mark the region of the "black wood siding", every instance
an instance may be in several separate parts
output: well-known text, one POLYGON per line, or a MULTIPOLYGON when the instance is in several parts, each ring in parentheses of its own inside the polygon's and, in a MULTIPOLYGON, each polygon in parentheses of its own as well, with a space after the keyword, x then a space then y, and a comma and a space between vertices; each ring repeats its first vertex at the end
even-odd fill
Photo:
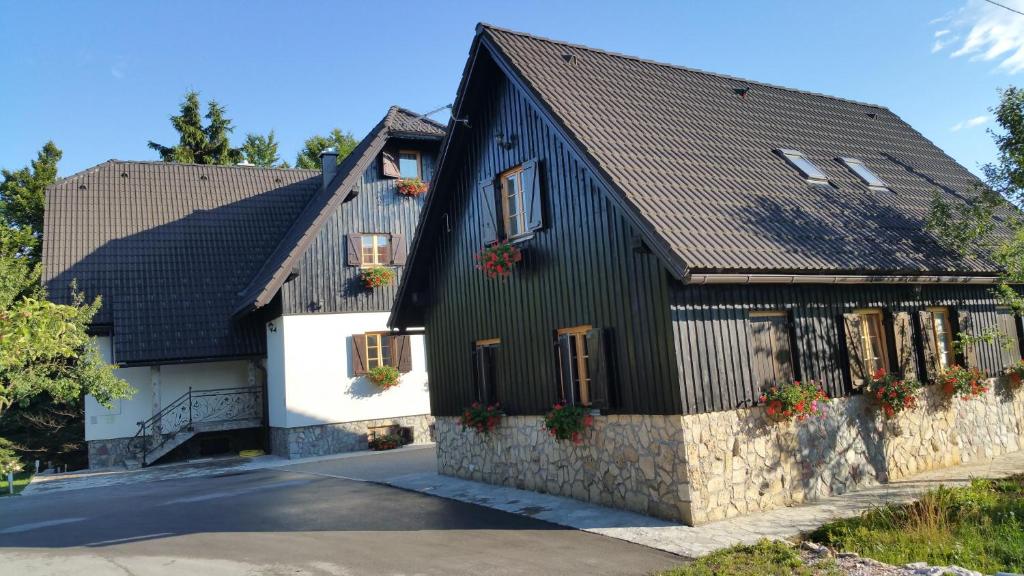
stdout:
POLYGON ((634 250, 635 232, 608 199, 607 194, 522 93, 499 74, 483 83, 482 108, 471 112, 471 128, 460 127, 463 146, 450 166, 458 174, 443 192, 446 203, 437 214, 451 222, 450 233, 442 224, 434 253, 419 256, 431 258, 427 283, 430 305, 425 313, 432 410, 435 415, 455 415, 474 400, 472 346, 478 339, 501 338, 497 356, 497 395, 508 413, 535 414, 548 410, 558 394, 554 338, 555 329, 586 324, 611 330, 615 381, 611 387, 617 410, 626 413, 677 413, 682 410, 672 343, 668 283, 665 269, 654 256, 634 250), (475 269, 474 254, 482 247, 478 182, 533 158, 539 158, 547 226, 521 245, 525 258, 509 280, 491 280, 475 269), (516 139, 509 150, 494 144, 497 131, 516 139))
MULTIPOLYGON (((357 312, 388 312, 391 308, 404 267, 394 267, 396 278, 392 285, 372 290, 365 289, 359 278, 359 267, 348 266, 345 258, 347 235, 354 233, 387 233, 404 235, 407 247, 411 242, 426 195, 412 198, 397 194, 395 179, 381 177, 381 163, 378 157, 364 173, 357 197, 339 206, 331 217, 327 220, 314 241, 300 259, 297 277, 283 285, 281 292, 283 313, 288 315, 318 313, 357 312)), ((432 180, 437 144, 391 141, 389 147, 420 150, 424 181, 432 180)))
MULTIPOLYGON (((686 286, 672 281, 672 314, 684 413, 708 412, 753 405, 760 393, 753 376, 750 328, 746 315, 753 310, 790 310, 795 324, 798 368, 802 378, 822 380, 831 396, 842 396, 851 393, 842 354, 844 346, 841 316, 858 308, 883 308, 895 312, 915 312, 930 306, 946 306, 971 313, 975 333, 997 324, 994 300, 985 286, 922 286, 919 291, 908 285, 804 285, 686 286)), ((991 374, 1002 368, 1001 350, 994 344, 981 344, 978 351, 979 366, 991 374)))

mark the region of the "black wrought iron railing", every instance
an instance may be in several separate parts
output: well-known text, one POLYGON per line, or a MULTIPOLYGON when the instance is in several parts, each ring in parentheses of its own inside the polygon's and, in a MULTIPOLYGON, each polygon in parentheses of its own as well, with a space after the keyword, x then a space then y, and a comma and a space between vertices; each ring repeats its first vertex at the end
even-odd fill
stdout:
POLYGON ((144 467, 147 463, 147 456, 160 448, 180 432, 194 430, 197 423, 227 423, 261 418, 263 409, 262 391, 259 386, 248 387, 213 389, 195 391, 190 387, 187 392, 146 420, 138 422, 139 429, 135 437, 134 444, 139 446, 141 463, 144 467))

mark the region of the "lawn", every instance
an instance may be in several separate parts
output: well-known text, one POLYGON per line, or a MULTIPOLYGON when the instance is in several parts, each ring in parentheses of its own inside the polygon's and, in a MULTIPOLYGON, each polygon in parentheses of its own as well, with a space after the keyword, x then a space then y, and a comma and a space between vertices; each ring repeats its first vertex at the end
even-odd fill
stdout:
POLYGON ((707 555, 690 564, 661 573, 657 576, 835 576, 840 574, 834 562, 829 560, 812 567, 802 561, 797 550, 783 543, 764 540, 753 546, 736 546, 707 555))
POLYGON ((857 517, 826 524, 811 534, 809 540, 895 565, 921 561, 934 565, 954 564, 985 573, 1001 571, 1024 573, 1024 474, 1001 480, 973 480, 969 486, 957 488, 938 488, 927 493, 917 502, 873 509, 857 517))
MULTIPOLYGON (((14 490, 15 494, 21 492, 28 484, 33 474, 27 471, 14 474, 14 490)), ((10 493, 6 476, 3 476, 0 480, 0 497, 9 496, 10 493)))

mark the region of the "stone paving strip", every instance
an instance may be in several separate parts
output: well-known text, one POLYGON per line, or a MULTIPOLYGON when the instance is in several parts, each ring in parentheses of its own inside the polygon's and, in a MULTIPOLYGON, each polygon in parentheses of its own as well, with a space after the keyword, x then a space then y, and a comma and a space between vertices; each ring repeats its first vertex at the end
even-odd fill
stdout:
POLYGON ((983 463, 969 464, 925 472, 894 483, 874 486, 800 505, 690 527, 620 510, 611 509, 571 499, 471 481, 429 473, 411 474, 390 479, 386 483, 397 487, 525 515, 550 522, 647 546, 690 558, 694 558, 737 544, 751 544, 763 538, 779 540, 789 539, 835 519, 854 516, 871 507, 889 503, 902 503, 912 501, 928 490, 940 485, 955 486, 967 484, 971 478, 997 478, 1024 472, 1024 450, 983 463))
POLYGON ((21 492, 20 496, 37 496, 66 491, 127 485, 148 482, 204 477, 272 468, 279 468, 309 463, 340 460, 352 458, 371 457, 380 454, 396 454, 434 448, 434 444, 416 444, 385 452, 360 451, 324 456, 290 459, 269 455, 247 458, 234 457, 168 464, 134 470, 116 469, 88 470, 58 474, 36 475, 28 486, 21 492))

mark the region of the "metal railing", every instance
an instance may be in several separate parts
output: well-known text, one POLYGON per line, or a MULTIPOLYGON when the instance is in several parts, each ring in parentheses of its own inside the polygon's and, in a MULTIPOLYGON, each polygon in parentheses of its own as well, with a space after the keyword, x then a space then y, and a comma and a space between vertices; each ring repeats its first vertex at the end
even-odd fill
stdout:
POLYGON ((261 386, 213 389, 195 391, 190 387, 187 392, 146 420, 138 422, 139 429, 133 440, 133 445, 139 445, 140 461, 143 466, 147 465, 147 456, 160 448, 181 431, 193 431, 196 423, 226 423, 261 418, 263 409, 261 386))

